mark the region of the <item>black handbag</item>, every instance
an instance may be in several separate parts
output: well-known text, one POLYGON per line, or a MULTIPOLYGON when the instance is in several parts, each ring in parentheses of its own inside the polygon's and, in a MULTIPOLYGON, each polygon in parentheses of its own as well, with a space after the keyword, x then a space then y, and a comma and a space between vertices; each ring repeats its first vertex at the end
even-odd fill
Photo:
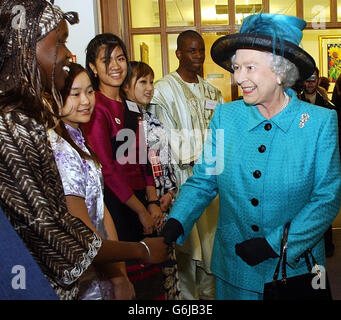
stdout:
POLYGON ((308 273, 292 277, 287 278, 286 271, 287 244, 289 227, 291 223, 287 223, 285 227, 281 245, 280 257, 273 276, 273 280, 271 282, 265 283, 263 299, 266 300, 332 300, 331 292, 326 273, 321 272, 313 255, 310 249, 306 250, 303 255, 308 269, 308 273), (278 280, 278 276, 282 264, 282 279, 278 280), (310 254, 314 268, 308 259, 310 254))

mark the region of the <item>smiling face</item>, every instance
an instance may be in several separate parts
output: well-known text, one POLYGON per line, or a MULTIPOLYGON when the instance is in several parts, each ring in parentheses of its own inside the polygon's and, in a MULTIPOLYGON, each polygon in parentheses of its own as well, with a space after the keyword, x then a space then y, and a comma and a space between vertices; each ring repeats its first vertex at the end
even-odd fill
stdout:
POLYGON ((154 76, 150 74, 148 74, 148 75, 140 77, 140 78, 136 80, 136 76, 132 78, 132 79, 125 89, 128 99, 129 99, 136 102, 140 106, 149 104, 152 99, 154 92, 154 76))
POLYGON ((309 81, 304 81, 304 91, 308 94, 314 94, 316 91, 318 86, 319 80, 319 78, 316 71, 314 71, 313 75, 316 77, 310 77, 309 81), (311 79, 312 78, 314 79, 311 79))
POLYGON ((198 38, 186 38, 183 42, 182 47, 176 51, 176 55, 179 60, 180 69, 181 68, 185 69, 188 72, 193 72, 191 73, 199 74, 203 65, 205 58, 205 45, 203 40, 198 38))
POLYGON ((271 105, 276 97, 279 97, 280 92, 282 92, 282 88, 278 84, 278 76, 272 70, 270 66, 272 59, 272 55, 271 53, 254 50, 244 49, 240 49, 236 51, 235 59, 233 64, 234 74, 234 78, 242 92, 244 101, 248 104, 255 105, 271 105))
POLYGON ((92 70, 97 76, 99 80, 99 85, 100 91, 105 91, 109 89, 115 88, 118 90, 124 81, 127 75, 128 68, 127 59, 121 47, 117 46, 115 47, 110 56, 110 61, 106 61, 106 46, 102 46, 99 50, 98 54, 96 58, 95 64, 89 63, 92 70))
POLYGON ((66 41, 68 37, 68 28, 65 20, 61 20, 58 25, 57 29, 53 30, 46 36, 37 43, 36 52, 38 66, 40 73, 43 86, 49 91, 52 89, 52 79, 54 79, 55 86, 59 90, 63 88, 65 80, 68 75, 67 71, 65 71, 65 66, 69 65, 72 54, 66 46, 66 41))
POLYGON ((86 72, 80 72, 75 78, 73 82, 71 87, 70 92, 65 102, 62 112, 63 117, 62 120, 74 128, 78 128, 80 124, 89 122, 94 108, 95 102, 95 96, 94 91, 92 87, 90 79, 86 72))

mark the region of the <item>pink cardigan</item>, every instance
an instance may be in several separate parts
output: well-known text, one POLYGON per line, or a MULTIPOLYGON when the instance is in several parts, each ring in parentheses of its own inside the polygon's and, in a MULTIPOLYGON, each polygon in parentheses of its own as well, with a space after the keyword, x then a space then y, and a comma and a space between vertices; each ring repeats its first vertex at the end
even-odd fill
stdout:
MULTIPOLYGON (((102 172, 105 185, 123 204, 132 196, 135 190, 141 190, 146 188, 146 186, 154 186, 154 179, 152 173, 148 174, 146 164, 133 163, 121 164, 114 158, 112 147, 112 138, 116 136, 120 130, 125 128, 124 119, 124 103, 110 99, 99 92, 96 92, 96 103, 95 108, 89 123, 83 125, 84 132, 90 145, 98 157, 102 166, 102 172)), ((138 143, 139 139, 137 133, 136 144, 136 154, 138 154, 138 143)))

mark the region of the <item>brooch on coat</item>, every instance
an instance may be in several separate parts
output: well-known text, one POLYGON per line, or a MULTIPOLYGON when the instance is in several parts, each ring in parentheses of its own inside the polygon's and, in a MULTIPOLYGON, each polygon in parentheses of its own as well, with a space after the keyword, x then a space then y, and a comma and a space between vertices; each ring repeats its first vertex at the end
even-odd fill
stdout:
POLYGON ((307 113, 301 115, 299 127, 302 128, 306 125, 305 124, 308 120, 310 116, 308 115, 310 114, 305 114, 307 113))

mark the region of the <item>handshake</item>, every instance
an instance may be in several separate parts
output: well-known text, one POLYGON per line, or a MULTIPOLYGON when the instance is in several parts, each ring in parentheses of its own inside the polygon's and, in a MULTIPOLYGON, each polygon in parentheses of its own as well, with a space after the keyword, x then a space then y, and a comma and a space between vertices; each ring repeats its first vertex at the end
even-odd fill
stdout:
POLYGON ((183 233, 183 229, 181 224, 177 220, 173 219, 169 219, 165 225, 161 232, 160 237, 146 238, 139 242, 142 246, 140 247, 143 248, 142 259, 141 259, 143 263, 162 264, 163 267, 168 267, 175 264, 175 261, 170 261, 169 256, 170 244, 176 240, 183 233))

